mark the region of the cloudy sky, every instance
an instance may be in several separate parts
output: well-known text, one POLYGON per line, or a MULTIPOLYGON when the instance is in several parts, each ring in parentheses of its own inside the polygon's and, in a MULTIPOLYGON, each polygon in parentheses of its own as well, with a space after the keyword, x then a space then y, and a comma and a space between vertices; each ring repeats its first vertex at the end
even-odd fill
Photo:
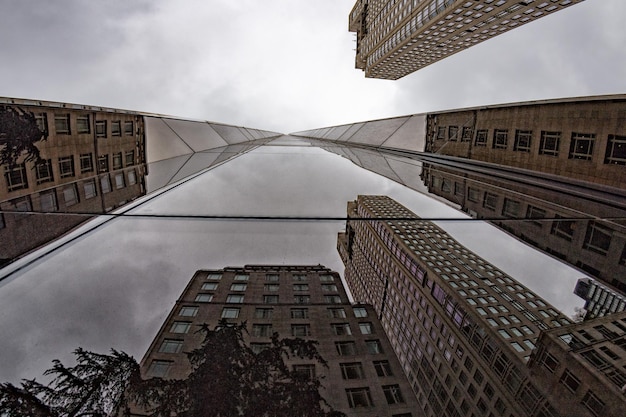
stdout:
POLYGON ((464 106, 586 95, 622 93, 626 90, 626 31, 622 30, 626 4, 623 0, 588 0, 502 35, 396 81, 365 79, 362 71, 354 69, 354 35, 347 31, 348 19, 354 0, 204 0, 198 1, 132 0, 89 1, 77 0, 0 0, 0 34, 3 45, 0 51, 0 95, 109 106, 234 124, 278 131, 284 133, 350 122, 464 106))

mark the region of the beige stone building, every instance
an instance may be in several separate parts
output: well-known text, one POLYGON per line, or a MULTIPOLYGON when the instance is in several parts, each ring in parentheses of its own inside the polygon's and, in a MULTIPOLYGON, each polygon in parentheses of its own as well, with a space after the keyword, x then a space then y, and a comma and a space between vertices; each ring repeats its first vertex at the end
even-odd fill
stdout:
POLYGON ((94 215, 109 212, 145 194, 145 142, 143 116, 134 112, 91 106, 67 104, 52 102, 2 98, 0 105, 35 114, 38 128, 47 134, 47 140, 35 143, 45 163, 35 166, 34 162, 25 162, 23 155, 14 166, 1 166, 0 195, 0 262, 8 262, 35 248, 61 235, 94 215), (36 215, 32 213, 48 213, 48 215, 36 215))
POLYGON ((349 31, 356 33, 356 50, 355 67, 364 70, 366 77, 395 80, 442 59, 500 34, 561 10, 584 0, 388 0, 358 0, 349 14, 349 31))
POLYGON ((328 363, 328 369, 313 362, 294 358, 288 360, 288 365, 324 378, 322 396, 334 408, 351 416, 373 416, 417 417, 415 398, 372 307, 367 305, 355 305, 350 303, 338 274, 322 266, 248 265, 244 267, 229 267, 218 270, 203 270, 197 271, 179 299, 141 362, 143 376, 148 377, 185 378, 191 370, 185 353, 200 345, 202 336, 196 332, 198 325, 206 323, 213 329, 222 318, 237 323, 246 321, 248 328, 247 340, 256 352, 269 345, 272 333, 277 332, 280 337, 298 337, 319 342, 318 351, 328 363))

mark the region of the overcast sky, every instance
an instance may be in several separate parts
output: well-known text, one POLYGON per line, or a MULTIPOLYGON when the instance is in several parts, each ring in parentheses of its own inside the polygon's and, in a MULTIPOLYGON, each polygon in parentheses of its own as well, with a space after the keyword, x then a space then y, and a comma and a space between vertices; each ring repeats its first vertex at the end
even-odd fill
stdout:
POLYGON ((464 106, 586 95, 622 93, 626 90, 626 31, 622 30, 626 7, 625 0, 588 0, 499 36, 396 81, 365 79, 362 71, 354 69, 354 35, 348 32, 348 14, 354 4, 354 0, 236 0, 166 1, 0 0, 0 61, 0 95, 108 106, 223 122, 288 133, 323 126, 464 106))

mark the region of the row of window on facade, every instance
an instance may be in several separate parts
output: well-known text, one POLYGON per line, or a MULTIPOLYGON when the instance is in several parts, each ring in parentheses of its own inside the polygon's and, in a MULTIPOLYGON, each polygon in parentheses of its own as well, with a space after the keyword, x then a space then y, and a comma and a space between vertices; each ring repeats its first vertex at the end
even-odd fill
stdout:
MULTIPOLYGON (((109 136, 116 137, 123 136, 134 136, 134 121, 114 121, 100 120, 95 120, 94 124, 96 138, 105 138, 109 136), (110 133, 107 127, 110 125, 110 133)), ((54 114, 55 135, 72 135, 72 129, 70 114, 54 114)), ((74 129, 77 134, 92 134, 92 119, 91 115, 76 115, 74 129)), ((42 132, 49 132, 47 112, 34 113, 38 127, 42 132)))
MULTIPOLYGON (((235 282, 230 285, 230 291, 247 291, 248 284, 244 282, 235 282)), ((201 289, 210 291, 217 290, 219 285, 217 282, 206 282, 202 284, 201 289)), ((294 292, 298 292, 309 291, 309 283, 305 284, 293 284, 292 288, 294 292)), ((265 292, 278 292, 280 288, 280 284, 264 284, 263 288, 265 292)), ((322 284, 321 287, 322 291, 327 292, 338 292, 338 287, 334 284, 322 284)))
MULTIPOLYGON (((280 278, 280 275, 275 273, 269 273, 264 276, 265 281, 272 282, 278 282, 280 278)), ((249 281, 251 275, 247 274, 239 273, 234 275, 233 281, 249 281)), ((295 273, 291 275, 293 281, 307 281, 309 277, 305 274, 295 273)), ((223 274, 219 273, 209 273, 205 279, 210 280, 216 281, 221 280, 223 274)), ((333 282, 334 280, 333 275, 327 274, 319 275, 319 282, 333 282)))
MULTIPOLYGON (((456 126, 438 127, 436 140, 443 140, 467 142, 474 141, 474 146, 488 146, 489 129, 477 129, 475 135, 472 127, 465 126, 460 129, 456 126)), ((597 134, 573 132, 570 137, 568 159, 591 160, 594 154, 594 146, 597 134)), ((609 134, 604 157, 604 164, 617 164, 626 165, 626 136, 609 134)), ((562 131, 540 131, 538 154, 558 157, 561 151, 562 131)), ((533 139, 533 131, 516 129, 514 134, 513 147, 514 151, 530 153, 532 149, 533 139)), ((494 129, 492 134, 491 149, 509 149, 509 129, 494 129)))
MULTIPOLYGON (((33 207, 33 202, 30 195, 11 200, 12 205, 16 211, 25 212, 32 211, 53 212, 59 210, 58 199, 59 193, 62 195, 64 206, 69 207, 79 203, 81 200, 88 200, 94 198, 98 195, 98 191, 96 179, 91 179, 76 183, 71 183, 37 193, 38 207, 33 207), (83 190, 82 197, 79 192, 78 187, 82 185, 83 190)), ((137 183, 137 179, 135 170, 131 170, 125 173, 123 172, 116 173, 114 177, 115 185, 115 189, 120 189, 137 183)), ((111 180, 108 174, 99 178, 101 192, 106 194, 113 191, 111 180)))
MULTIPOLYGON (((74 155, 59 157, 56 165, 53 164, 51 159, 46 159, 41 163, 32 166, 35 173, 35 180, 37 185, 55 181, 55 175, 62 179, 75 177, 76 173, 74 155)), ((26 164, 22 163, 12 167, 5 166, 5 178, 8 191, 14 191, 29 188, 29 182, 26 164)), ((117 152, 112 155, 112 168, 115 170, 135 165, 135 152, 132 150, 124 152, 117 152)), ((80 174, 93 173, 95 170, 93 153, 84 153, 79 155, 80 174)), ((97 162, 98 173, 110 172, 109 158, 109 154, 105 154, 98 157, 97 162)))

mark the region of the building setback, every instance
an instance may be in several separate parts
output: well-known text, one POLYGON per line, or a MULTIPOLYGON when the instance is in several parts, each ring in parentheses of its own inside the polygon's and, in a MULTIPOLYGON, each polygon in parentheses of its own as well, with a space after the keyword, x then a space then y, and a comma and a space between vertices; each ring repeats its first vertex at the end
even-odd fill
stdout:
POLYGON ((591 279, 587 278, 582 278, 578 280, 573 293, 585 300, 584 308, 585 312, 584 319, 588 320, 619 312, 626 311, 626 296, 622 295, 591 279))
POLYGON ((338 250, 346 267, 345 278, 356 301, 373 305, 411 383, 424 416, 462 416, 471 415, 518 416, 562 416, 554 406, 554 398, 532 379, 527 364, 541 331, 571 324, 571 320, 513 278, 465 248, 432 222, 421 220, 412 212, 387 196, 359 196, 356 201, 348 203, 348 220, 345 232, 338 235, 338 250))
POLYGON ((358 0, 349 14, 349 31, 356 33, 356 50, 355 67, 363 70, 366 77, 395 80, 460 51, 505 32, 578 3, 584 0, 401 0, 358 0))
POLYGON ((367 305, 352 305, 349 301, 338 274, 322 266, 248 265, 244 267, 229 267, 219 270, 205 270, 197 271, 179 299, 141 362, 143 377, 186 378, 191 370, 185 353, 199 346, 203 336, 195 332, 202 323, 214 328, 222 318, 235 323, 247 321, 249 333, 246 337, 253 350, 260 351, 269 344, 273 332, 278 332, 280 337, 298 337, 319 342, 318 351, 328 363, 328 369, 305 359, 289 358, 287 364, 322 377, 322 395, 332 407, 351 416, 391 416, 400 417, 419 416, 415 411, 417 404, 415 398, 372 307, 367 305))

